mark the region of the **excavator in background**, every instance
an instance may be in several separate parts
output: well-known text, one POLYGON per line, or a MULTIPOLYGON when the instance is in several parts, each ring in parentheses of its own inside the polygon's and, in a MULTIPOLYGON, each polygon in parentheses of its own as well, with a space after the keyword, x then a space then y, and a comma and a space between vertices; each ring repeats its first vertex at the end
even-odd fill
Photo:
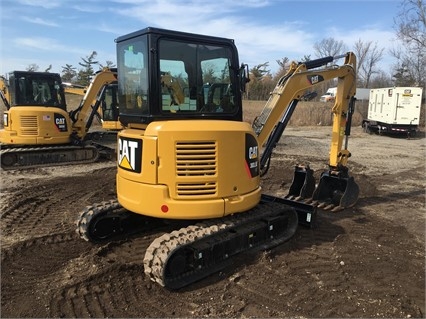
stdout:
POLYGON ((71 83, 69 82, 62 82, 62 85, 64 89, 64 92, 68 94, 73 94, 81 96, 84 96, 87 90, 87 87, 85 86, 80 85, 71 83))
POLYGON ((294 235, 299 224, 309 226, 315 221, 318 207, 343 209, 354 205, 359 195, 359 187, 348 173, 347 160, 350 155, 347 146, 354 106, 356 58, 353 53, 303 62, 293 62, 289 70, 278 82, 261 114, 252 125, 243 121, 242 94, 248 81, 248 65, 239 65, 237 49, 232 39, 186 33, 149 27, 117 39, 118 91, 121 123, 126 127, 118 133, 118 152, 116 181, 117 199, 89 206, 80 213, 77 223, 77 231, 81 238, 95 243, 115 239, 135 231, 153 231, 159 221, 174 221, 180 228, 156 238, 144 253, 144 272, 150 279, 169 289, 178 289, 201 279, 227 266, 240 254, 250 250, 271 248, 284 242, 294 235), (297 167, 289 196, 282 198, 261 193, 261 177, 269 167, 272 151, 278 142, 299 100, 313 87, 333 78, 338 78, 336 101, 332 109, 333 122, 329 169, 323 173, 317 188, 310 170, 301 165, 297 167), (333 64, 337 59, 345 59, 342 65, 333 64), (188 222, 183 228, 178 221, 188 222))
POLYGON ((0 88, 2 99, 7 109, 4 113, 3 122, 4 128, 0 130, 1 166, 3 170, 30 168, 44 166, 87 163, 96 161, 101 155, 109 158, 114 157, 115 147, 104 145, 99 133, 88 133, 95 115, 104 95, 105 86, 118 80, 116 73, 108 69, 104 69, 93 78, 78 108, 67 113, 64 90, 60 75, 55 73, 41 72, 12 71, 7 82, 3 77, 0 83, 0 88))
POLYGON ((0 76, 0 97, 3 103, 7 110, 11 109, 10 108, 10 102, 9 104, 10 98, 10 93, 7 81, 3 76, 0 76))
MULTIPOLYGON (((118 120, 119 114, 117 91, 117 81, 115 81, 105 86, 104 90, 100 92, 103 95, 100 98, 101 103, 95 115, 96 118, 102 126, 107 132, 116 132, 124 128, 118 120)), ((88 87, 78 85, 70 83, 63 83, 64 90, 66 94, 71 94, 83 96, 86 94, 88 87)), ((116 73, 116 69, 110 69, 112 72, 116 73)), ((93 106, 96 102, 96 99, 93 103, 93 106)))

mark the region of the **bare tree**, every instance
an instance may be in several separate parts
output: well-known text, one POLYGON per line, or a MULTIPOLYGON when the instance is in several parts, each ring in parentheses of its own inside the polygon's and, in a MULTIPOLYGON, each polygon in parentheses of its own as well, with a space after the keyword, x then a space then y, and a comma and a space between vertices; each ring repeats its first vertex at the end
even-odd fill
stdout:
POLYGON ((364 42, 360 39, 354 44, 354 52, 357 57, 357 65, 356 69, 357 79, 357 85, 366 88, 370 86, 371 78, 373 74, 378 73, 377 66, 378 62, 383 58, 383 54, 384 48, 379 48, 376 41, 374 45, 372 41, 364 42))
POLYGON ((415 43, 426 50, 426 6, 423 0, 404 0, 402 3, 401 10, 398 15, 394 20, 395 25, 397 33, 397 37, 404 42, 411 45, 415 43))
POLYGON ((39 66, 37 64, 33 63, 29 65, 26 69, 26 71, 33 72, 37 72, 39 70, 39 66))
POLYGON ((290 65, 290 61, 288 57, 285 57, 280 60, 276 60, 276 61, 279 66, 279 68, 273 77, 274 81, 278 81, 288 70, 290 65))
MULTIPOLYGON (((334 56, 342 54, 348 51, 346 46, 342 41, 338 41, 330 37, 331 38, 326 38, 320 41, 315 43, 313 47, 314 48, 315 56, 319 58, 330 56, 334 56)), ((336 86, 338 80, 334 79, 330 79, 329 81, 325 81, 316 89, 320 92, 326 92, 327 88, 336 86)))
POLYGON ((342 42, 344 41, 338 41, 333 38, 326 38, 314 44, 315 55, 319 58, 329 56, 334 56, 342 54, 346 52, 347 50, 346 45, 342 42))
POLYGON ((393 77, 395 81, 396 86, 426 86, 426 57, 425 50, 418 45, 418 44, 407 49, 407 47, 400 47, 392 49, 390 52, 397 60, 397 62, 394 66, 393 73, 393 77))
POLYGON ((394 67, 394 77, 397 85, 409 85, 426 86, 426 6, 423 0, 403 0, 400 12, 394 20, 397 38, 404 44, 396 49, 391 50, 391 53, 398 61, 394 67))
POLYGON ((391 77, 390 73, 386 72, 382 70, 379 70, 371 80, 369 86, 369 88, 380 88, 389 87, 394 85, 391 77))

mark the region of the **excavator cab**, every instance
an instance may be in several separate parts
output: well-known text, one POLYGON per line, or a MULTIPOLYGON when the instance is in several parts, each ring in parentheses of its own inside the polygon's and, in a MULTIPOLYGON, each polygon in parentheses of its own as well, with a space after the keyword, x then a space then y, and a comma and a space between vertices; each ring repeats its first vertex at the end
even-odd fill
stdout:
POLYGON ((4 114, 4 129, 0 131, 0 142, 5 144, 24 145, 51 144, 68 143, 72 125, 67 113, 65 97, 60 75, 55 73, 41 72, 14 71, 9 74, 8 84, 9 100, 9 108, 4 114))
POLYGON ((11 92, 10 101, 11 107, 16 106, 26 106, 57 107, 63 110, 66 110, 66 106, 64 92, 59 74, 43 72, 14 71, 9 74, 10 92, 11 92))
POLYGON ((193 119, 242 120, 242 113, 241 92, 239 84, 240 70, 234 44, 231 40, 224 42, 219 38, 198 35, 191 38, 175 31, 166 31, 154 28, 147 28, 129 36, 124 36, 117 39, 119 90, 120 120, 124 125, 147 124, 156 121, 193 119))

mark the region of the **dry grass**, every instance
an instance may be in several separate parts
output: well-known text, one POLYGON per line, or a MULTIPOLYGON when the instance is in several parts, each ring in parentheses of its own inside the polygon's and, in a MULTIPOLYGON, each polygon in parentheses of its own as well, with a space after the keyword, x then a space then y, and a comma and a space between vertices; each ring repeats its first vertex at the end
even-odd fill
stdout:
MULTIPOLYGON (((328 126, 332 125, 332 115, 331 110, 333 106, 333 103, 311 102, 305 102, 301 101, 297 105, 295 110, 289 122, 289 126, 312 126, 317 125, 328 126)), ((252 124, 253 119, 261 113, 267 101, 245 101, 243 103, 244 120, 252 124)), ((358 102, 352 121, 353 126, 361 125, 362 119, 366 117, 367 113, 367 102, 358 102)))
MULTIPOLYGON (((305 102, 301 101, 297 105, 288 125, 291 126, 313 126, 317 125, 328 126, 332 125, 332 121, 331 110, 333 106, 333 103, 313 102, 305 102)), ((243 108, 244 120, 250 123, 253 121, 256 116, 260 115, 267 101, 253 101, 243 100, 243 108)), ((352 120, 352 126, 361 126, 362 120, 367 118, 368 105, 368 101, 357 101, 355 105, 355 111, 352 120)), ((420 127, 425 128, 425 105, 423 103, 420 118, 420 127)))
MULTIPOLYGON (((332 124, 331 110, 332 106, 332 103, 312 102, 299 102, 289 123, 292 126, 308 126, 321 125, 328 126, 332 124)), ((243 108, 244 120, 252 124, 253 119, 261 113, 267 101, 255 101, 243 100, 243 108)), ((368 102, 364 101, 356 103, 355 111, 353 118, 352 125, 357 126, 361 125, 362 119, 367 118, 367 112, 368 102)), ((78 107, 82 97, 77 95, 70 94, 66 94, 67 108, 68 110, 72 110, 78 107)), ((420 127, 425 127, 425 106, 423 103, 420 119, 420 127)), ((0 124, 2 124, 3 118, 3 111, 5 107, 0 99, 0 124)))

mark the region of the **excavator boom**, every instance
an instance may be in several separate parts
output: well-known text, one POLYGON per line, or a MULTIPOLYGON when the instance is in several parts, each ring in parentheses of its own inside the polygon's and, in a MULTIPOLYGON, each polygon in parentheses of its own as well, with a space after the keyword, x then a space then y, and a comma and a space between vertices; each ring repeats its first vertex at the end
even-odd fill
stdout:
POLYGON ((356 57, 351 51, 346 54, 334 57, 327 57, 302 63, 293 62, 288 71, 278 82, 259 117, 255 119, 252 126, 258 137, 259 143, 265 146, 260 161, 261 174, 265 175, 269 167, 272 153, 283 133, 299 101, 303 96, 306 90, 330 80, 337 79, 337 89, 335 103, 331 110, 333 116, 332 133, 329 160, 329 170, 323 173, 319 184, 316 189, 312 171, 309 167, 301 166, 296 166, 293 180, 288 197, 293 198, 315 200, 315 204, 323 208, 338 210, 355 205, 360 190, 353 179, 349 177, 346 165, 351 154, 347 148, 352 116, 354 108, 354 98, 356 87, 356 57), (343 58, 345 63, 339 65, 326 65, 343 58))

